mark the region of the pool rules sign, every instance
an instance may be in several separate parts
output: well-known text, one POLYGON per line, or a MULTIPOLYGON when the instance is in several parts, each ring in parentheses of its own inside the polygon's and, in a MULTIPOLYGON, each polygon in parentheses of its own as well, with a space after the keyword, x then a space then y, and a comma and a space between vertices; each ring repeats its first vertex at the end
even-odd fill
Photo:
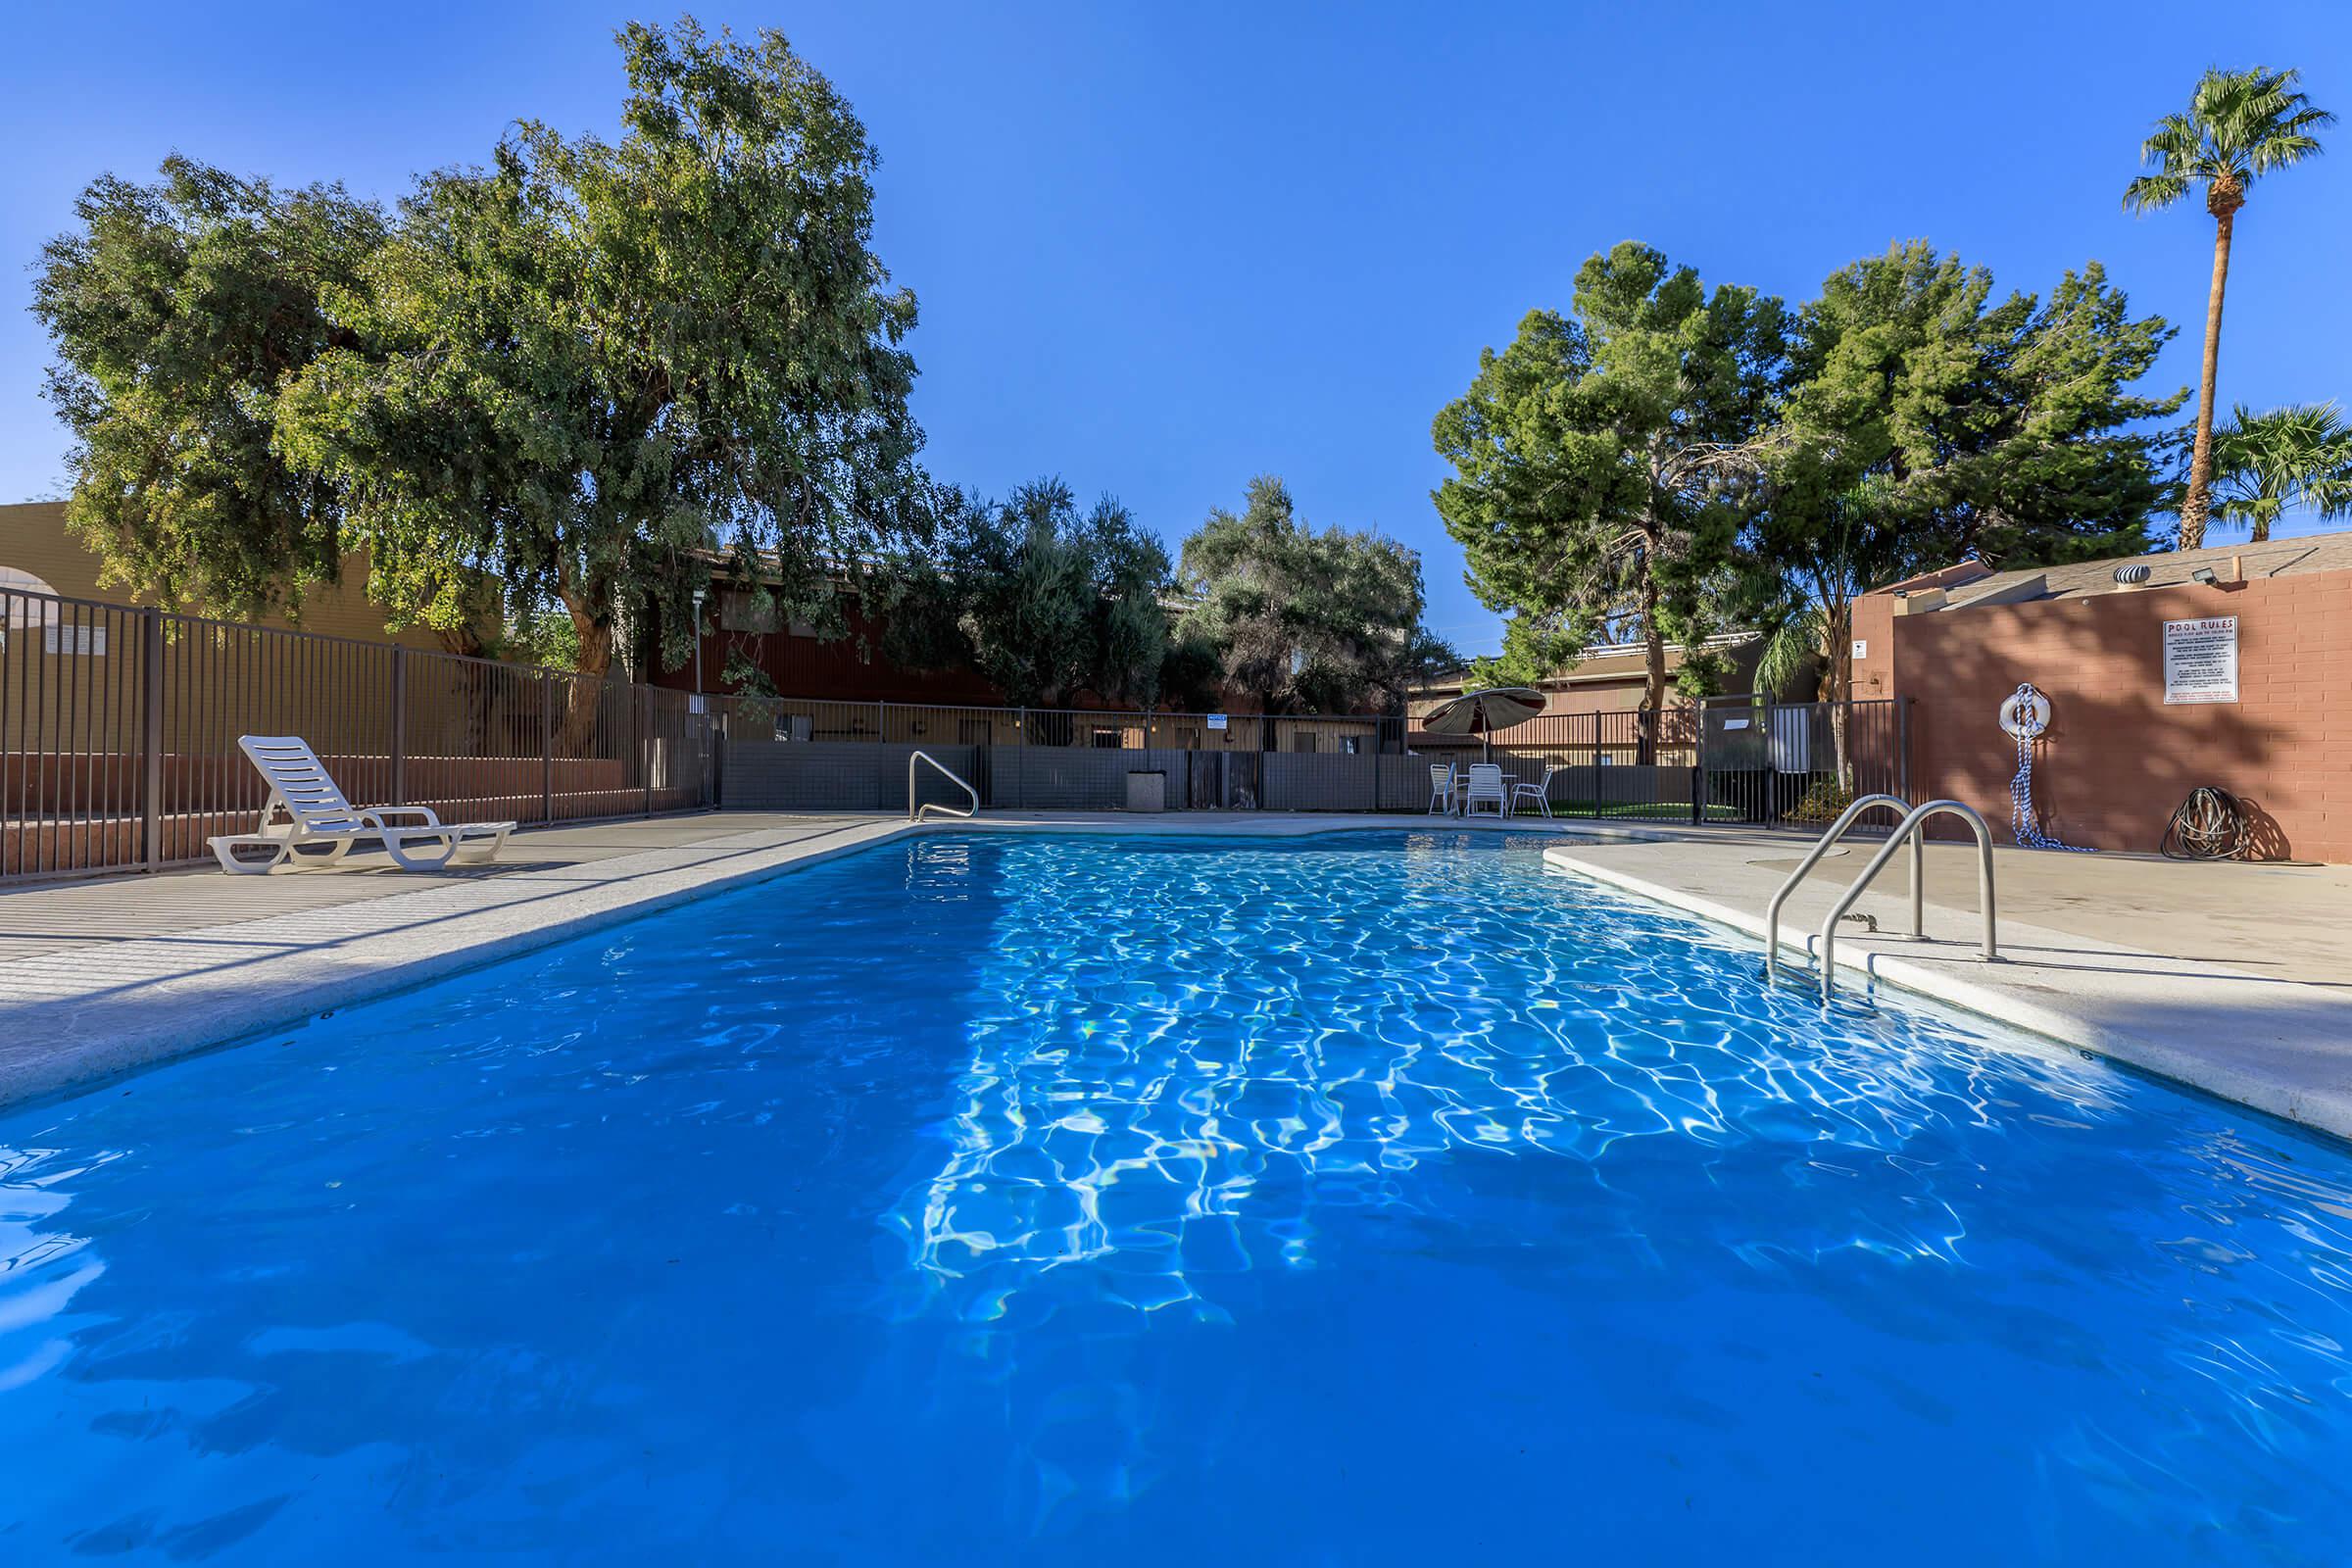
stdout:
POLYGON ((2238 702, 2238 620, 2231 616, 2163 622, 2163 656, 2166 705, 2238 702))

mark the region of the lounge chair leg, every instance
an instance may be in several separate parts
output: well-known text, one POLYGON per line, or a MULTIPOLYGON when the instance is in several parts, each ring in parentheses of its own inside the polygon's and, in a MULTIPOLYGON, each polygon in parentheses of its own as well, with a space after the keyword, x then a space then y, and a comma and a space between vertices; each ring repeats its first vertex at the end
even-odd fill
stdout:
POLYGON ((318 838, 289 843, 286 859, 307 867, 330 867, 339 863, 356 842, 356 836, 339 835, 330 840, 318 838))
POLYGON ((501 826, 495 834, 486 838, 461 839, 457 847, 457 852, 469 858, 484 860, 494 860, 502 851, 512 828, 510 824, 501 826))
POLYGON ((253 840, 238 841, 230 838, 213 839, 211 846, 222 869, 229 874, 266 875, 285 860, 288 855, 288 845, 282 840, 264 845, 253 840), (238 858, 236 851, 245 848, 266 848, 270 852, 265 859, 253 860, 238 858))
POLYGON ((441 847, 438 855, 412 856, 402 838, 387 834, 382 841, 387 854, 403 869, 413 871, 432 871, 445 868, 456 855, 460 836, 454 832, 444 832, 427 836, 415 842, 439 841, 441 847))

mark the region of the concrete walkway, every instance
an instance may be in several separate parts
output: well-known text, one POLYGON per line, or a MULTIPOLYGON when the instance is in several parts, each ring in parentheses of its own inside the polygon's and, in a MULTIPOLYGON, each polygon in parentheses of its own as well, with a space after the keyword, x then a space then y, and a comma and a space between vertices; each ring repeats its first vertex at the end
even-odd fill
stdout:
MULTIPOLYGON (((1981 961, 1975 849, 1936 843, 1927 853, 1926 943, 1910 942, 1906 857, 1898 856, 1855 908, 1877 919, 1878 936, 1848 922, 1838 935, 1838 980, 1851 991, 1883 983, 1917 992, 2339 1136, 2352 1137, 2352 868, 2170 862, 2157 858, 1995 849, 2000 961, 1981 961)), ((1545 862, 1763 938, 1765 906, 1810 842, 1705 833, 1647 843, 1584 843, 1546 848, 1545 862)), ((1780 931, 1788 984, 1818 984, 1808 956, 1823 918, 1879 846, 1858 840, 1850 853, 1833 852, 1789 900, 1780 931)))
MULTIPOLYGON (((2106 942, 2169 953, 2275 979, 2352 984, 2352 866, 2177 861, 2146 855, 2035 852, 1995 845, 2001 915, 2106 942)), ((1697 858, 1710 873, 1736 865, 1752 866, 1769 880, 1764 899, 1811 847, 1818 834, 1745 829, 1677 827, 1653 837, 1674 843, 1720 846, 1725 853, 1697 858)), ((1856 837, 1831 852, 1804 885, 1823 889, 1811 903, 1801 890, 1789 911, 1810 910, 1805 929, 1816 929, 1835 890, 1844 887, 1878 850, 1881 841, 1856 837)), ((1975 908, 1976 863, 1962 844, 1935 843, 1928 856, 1930 902, 1953 909, 1975 908)), ((1898 899, 1907 899, 1906 861, 1900 857, 1882 877, 1898 899)))
MULTIPOLYGON (((0 963, 68 949, 186 935, 223 925, 418 892, 418 876, 401 871, 380 855, 359 855, 331 871, 277 874, 266 877, 225 877, 211 861, 151 876, 117 876, 0 889, 0 963)), ((518 832, 496 863, 458 862, 433 877, 435 884, 553 872, 649 851, 675 848, 763 829, 794 829, 833 819, 783 815, 700 813, 690 815, 573 824, 518 832)))
MULTIPOLYGON (((515 835, 501 864, 424 878, 360 866, 244 879, 206 870, 0 891, 0 1103, 66 1089, 172 1056, 299 1023, 324 1010, 418 984, 912 831, 1079 831, 1291 838, 1350 831, 1465 827, 1417 815, 991 813, 972 822, 936 822, 921 830, 884 816, 713 814, 572 826, 515 835)), ((1929 855, 1929 946, 1840 936, 1841 956, 1896 983, 2345 1136, 2352 1136, 2352 869, 2182 864, 2138 858, 2000 852, 2004 964, 1987 968, 1970 956, 1975 880, 1965 851, 1939 844, 1929 855)), ((1472 831, 1549 835, 1552 864, 1756 933, 1768 895, 1809 840, 1744 830, 1611 821, 1471 823, 1472 831)), ((1873 845, 1831 857, 1791 906, 1784 936, 1794 953, 1873 845)), ((1861 906, 1893 931, 1908 917, 1902 873, 1897 869, 1861 906)))

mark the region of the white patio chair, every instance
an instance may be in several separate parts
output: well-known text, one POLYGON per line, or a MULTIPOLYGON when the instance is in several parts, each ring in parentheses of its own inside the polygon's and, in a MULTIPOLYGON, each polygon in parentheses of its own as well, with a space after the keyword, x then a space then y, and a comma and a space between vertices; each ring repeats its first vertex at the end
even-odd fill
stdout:
POLYGON ((1454 799, 1456 787, 1454 772, 1450 764, 1431 762, 1429 769, 1432 793, 1427 814, 1453 814, 1455 808, 1454 799))
POLYGON ((1467 786, 1463 796, 1462 812, 1465 817, 1475 815, 1481 803, 1492 806, 1497 818, 1507 815, 1508 800, 1501 764, 1474 763, 1469 767, 1467 786))
POLYGON ((271 786, 255 833, 209 837, 208 844, 225 872, 260 875, 290 861, 332 865, 358 845, 374 839, 403 869, 420 871, 444 868, 463 850, 481 858, 494 858, 516 824, 513 821, 444 824, 430 808, 418 807, 354 808, 347 801, 307 742, 299 737, 241 737, 239 747, 271 786), (266 852, 252 858, 238 852, 257 850, 266 852), (282 809, 287 821, 273 821, 282 809))
POLYGON ((1549 789, 1555 776, 1566 769, 1562 764, 1545 764, 1540 783, 1514 782, 1510 792, 1510 810, 1514 815, 1522 800, 1531 801, 1538 807, 1544 817, 1549 818, 1552 814, 1548 800, 1549 789))

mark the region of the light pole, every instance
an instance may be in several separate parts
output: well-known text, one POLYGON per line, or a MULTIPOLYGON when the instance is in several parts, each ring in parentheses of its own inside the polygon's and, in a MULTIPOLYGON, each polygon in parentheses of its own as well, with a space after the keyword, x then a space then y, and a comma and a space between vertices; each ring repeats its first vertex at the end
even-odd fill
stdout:
POLYGON ((703 677, 702 668, 702 614, 708 589, 698 587, 691 592, 694 612, 693 629, 694 651, 694 675, 695 709, 698 712, 702 708, 703 677))

